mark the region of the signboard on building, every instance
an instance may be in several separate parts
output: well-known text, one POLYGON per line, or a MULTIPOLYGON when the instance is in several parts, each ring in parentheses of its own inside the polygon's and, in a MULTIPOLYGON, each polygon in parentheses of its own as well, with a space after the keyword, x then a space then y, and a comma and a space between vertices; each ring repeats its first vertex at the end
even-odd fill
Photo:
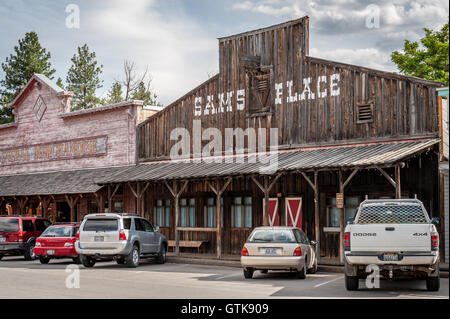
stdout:
POLYGON ((343 193, 336 193, 336 208, 340 209, 344 208, 344 197, 343 193))
POLYGON ((105 155, 107 151, 107 136, 101 136, 99 137, 91 137, 66 141, 57 141, 49 143, 34 145, 26 145, 8 149, 0 150, 0 166, 2 166, 40 162, 55 160, 73 159, 74 158, 98 156, 105 155))

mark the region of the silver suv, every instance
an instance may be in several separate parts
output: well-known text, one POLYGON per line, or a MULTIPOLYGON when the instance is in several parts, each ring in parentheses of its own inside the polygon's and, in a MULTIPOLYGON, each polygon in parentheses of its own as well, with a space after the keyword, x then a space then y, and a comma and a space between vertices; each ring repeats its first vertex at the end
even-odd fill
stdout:
POLYGON ((92 214, 86 215, 79 229, 75 246, 82 262, 85 267, 93 267, 97 261, 104 260, 115 260, 119 264, 124 264, 130 267, 138 267, 141 258, 156 257, 157 262, 162 264, 165 263, 166 255, 168 244, 166 237, 162 234, 158 232, 158 227, 154 228, 152 224, 147 220, 136 215, 108 213, 106 214, 92 214))

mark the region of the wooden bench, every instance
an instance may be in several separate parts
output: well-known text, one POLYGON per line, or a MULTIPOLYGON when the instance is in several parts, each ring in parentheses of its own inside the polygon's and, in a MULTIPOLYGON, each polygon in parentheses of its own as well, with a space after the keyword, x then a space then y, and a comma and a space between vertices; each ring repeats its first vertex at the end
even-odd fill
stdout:
MULTIPOLYGON (((209 242, 207 241, 179 241, 179 247, 183 247, 196 248, 198 249, 198 253, 200 253, 200 249, 202 245, 203 244, 209 242)), ((174 240, 169 240, 168 242, 168 246, 171 247, 176 247, 176 241, 174 240)))

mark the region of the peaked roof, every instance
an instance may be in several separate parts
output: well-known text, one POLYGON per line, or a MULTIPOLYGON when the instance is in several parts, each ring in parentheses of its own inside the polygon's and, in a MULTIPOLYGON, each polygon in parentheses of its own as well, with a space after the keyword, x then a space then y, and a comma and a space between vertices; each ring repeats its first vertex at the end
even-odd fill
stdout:
POLYGON ((46 76, 42 74, 37 74, 37 73, 32 76, 32 77, 22 89, 14 99, 12 102, 7 105, 7 107, 9 107, 13 108, 14 106, 19 100, 27 90, 30 85, 35 81, 47 86, 57 93, 58 94, 64 93, 64 90, 46 76))

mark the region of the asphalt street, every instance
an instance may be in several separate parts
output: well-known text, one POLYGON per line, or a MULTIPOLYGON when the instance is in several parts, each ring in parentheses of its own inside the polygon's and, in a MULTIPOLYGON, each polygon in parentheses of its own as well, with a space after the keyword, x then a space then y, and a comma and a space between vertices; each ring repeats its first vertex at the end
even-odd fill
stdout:
POLYGON ((425 288, 425 282, 418 280, 381 281, 379 289, 365 289, 364 280, 360 282, 360 290, 349 292, 344 288, 344 277, 342 273, 320 272, 316 274, 309 274, 305 280, 296 279, 294 275, 286 272, 270 272, 266 275, 256 271, 253 279, 245 279, 241 269, 233 267, 173 263, 157 264, 152 260, 144 260, 138 268, 130 268, 111 262, 97 263, 94 268, 85 268, 81 265, 76 269, 65 269, 71 264, 69 260, 55 260, 44 266, 37 261, 26 261, 21 257, 4 257, 0 264, 0 298, 131 298, 135 299, 142 298, 206 299, 217 298, 237 299, 246 298, 369 298, 449 298, 449 280, 441 277, 441 289, 437 292, 428 292, 425 288))

